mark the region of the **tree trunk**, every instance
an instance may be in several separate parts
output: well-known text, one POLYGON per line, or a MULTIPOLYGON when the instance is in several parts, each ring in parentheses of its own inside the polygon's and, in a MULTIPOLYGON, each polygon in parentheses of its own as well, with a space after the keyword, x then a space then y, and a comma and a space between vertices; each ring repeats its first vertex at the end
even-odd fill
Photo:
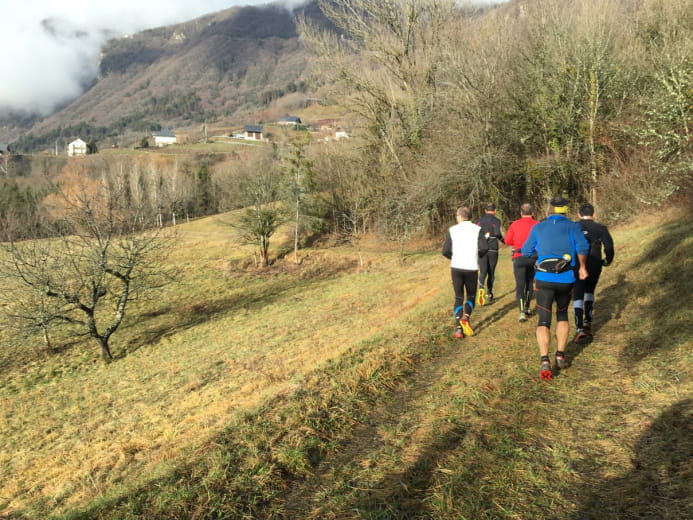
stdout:
POLYGON ((590 189, 591 200, 592 204, 597 204, 596 197, 596 189, 598 177, 597 170, 597 163, 595 147, 595 141, 596 123, 599 107, 599 97, 600 93, 597 75, 593 69, 590 73, 589 112, 589 123, 588 142, 590 157, 591 184, 590 189))
POLYGON ((106 363, 111 362, 113 358, 110 350, 107 338, 100 337, 96 339, 98 339, 101 349, 102 358, 106 363))
POLYGON ((295 229, 294 240, 294 263, 297 264, 299 263, 298 256, 299 228, 300 208, 298 200, 297 200, 296 209, 295 229))
POLYGON ((48 327, 45 325, 42 326, 42 331, 43 339, 47 349, 50 351, 54 351, 49 335, 48 331, 48 327))

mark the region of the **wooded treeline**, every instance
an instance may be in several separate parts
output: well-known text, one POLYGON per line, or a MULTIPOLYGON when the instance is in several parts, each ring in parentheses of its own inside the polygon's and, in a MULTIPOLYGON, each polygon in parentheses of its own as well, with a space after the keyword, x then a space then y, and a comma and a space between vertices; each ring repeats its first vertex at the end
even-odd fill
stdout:
POLYGON ((303 38, 319 62, 316 74, 331 86, 331 99, 359 116, 361 127, 358 141, 315 157, 322 191, 331 194, 332 212, 353 228, 368 228, 391 234, 427 229, 436 230, 449 221, 457 206, 467 203, 478 209, 485 200, 494 200, 510 219, 517 215, 520 202, 534 202, 542 211, 550 195, 563 192, 576 203, 588 200, 596 203, 602 219, 616 219, 644 205, 652 207, 691 188, 692 147, 690 131, 693 96, 693 1, 685 0, 515 0, 484 11, 461 8, 450 0, 320 0, 320 5, 341 33, 328 32, 308 23, 302 23, 303 38))
MULTIPOLYGON (((588 200, 596 204, 601 220, 614 220, 690 192, 693 159, 690 130, 693 97, 693 0, 516 0, 483 9, 462 8, 452 0, 320 0, 320 7, 339 33, 299 20, 302 39, 314 56, 313 84, 319 97, 347 109, 353 117, 352 139, 337 142, 305 144, 305 157, 311 168, 311 216, 321 216, 320 229, 353 236, 370 230, 401 240, 418 233, 439 233, 459 205, 467 204, 479 211, 486 200, 495 201, 506 221, 516 217, 521 202, 534 202, 540 216, 550 195, 562 192, 576 204, 588 200)), ((272 147, 246 149, 226 155, 92 157, 63 167, 122 187, 151 223, 167 224, 180 217, 196 217, 259 204, 248 185, 251 179, 277 184, 263 188, 264 193, 276 193, 277 200, 263 201, 262 205, 294 204, 279 184, 292 136, 278 136, 272 147)), ((2 188, 3 206, 0 216, 20 213, 37 219, 39 195, 10 185, 2 188)), ((36 158, 37 178, 54 179, 46 158, 36 158)))

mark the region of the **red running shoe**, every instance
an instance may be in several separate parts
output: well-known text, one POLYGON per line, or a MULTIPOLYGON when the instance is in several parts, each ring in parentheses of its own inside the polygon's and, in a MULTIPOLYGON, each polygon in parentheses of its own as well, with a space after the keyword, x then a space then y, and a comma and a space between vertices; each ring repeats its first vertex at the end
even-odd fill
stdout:
POLYGON ((540 380, 552 380, 552 374, 551 367, 549 362, 542 362, 540 368, 540 377, 539 375, 540 380))

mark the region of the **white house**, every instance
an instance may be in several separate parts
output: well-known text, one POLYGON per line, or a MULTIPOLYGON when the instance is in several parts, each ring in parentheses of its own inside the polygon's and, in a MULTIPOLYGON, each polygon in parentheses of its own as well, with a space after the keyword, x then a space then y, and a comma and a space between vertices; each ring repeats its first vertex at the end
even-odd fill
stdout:
POLYGON ((72 157, 77 156, 85 156, 87 153, 87 143, 78 137, 77 139, 69 143, 67 147, 67 154, 72 157))
POLYGON ((177 143, 177 138, 169 129, 163 128, 160 131, 152 134, 154 138, 154 143, 156 147, 161 147, 177 143))
POLYGON ((246 139, 263 140, 263 125, 246 125, 244 129, 246 139))
POLYGON ((302 124, 302 122, 300 118, 296 116, 291 116, 287 115, 282 117, 278 119, 278 124, 283 125, 298 125, 302 124))

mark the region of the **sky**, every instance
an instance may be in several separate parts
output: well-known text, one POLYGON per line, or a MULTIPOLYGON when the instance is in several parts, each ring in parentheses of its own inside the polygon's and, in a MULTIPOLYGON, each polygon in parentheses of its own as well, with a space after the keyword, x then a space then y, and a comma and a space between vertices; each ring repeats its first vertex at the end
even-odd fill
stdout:
MULTIPOLYGON (((15 0, 11 9, 5 9, 0 16, 0 44, 2 65, 0 69, 0 116, 5 110, 23 114, 45 116, 82 94, 84 87, 92 82, 97 75, 100 50, 107 39, 151 28, 178 23, 233 6, 267 4, 270 0, 15 0)), ((279 0, 288 7, 303 4, 305 0, 279 0)), ((476 3, 484 3, 492 0, 476 0, 476 3)))
POLYGON ((0 43, 2 65, 0 69, 0 112, 9 110, 26 114, 48 115, 58 107, 79 96, 82 92, 85 84, 89 84, 97 75, 100 49, 109 37, 120 36, 150 28, 182 22, 236 5, 250 5, 267 4, 268 0, 15 0, 11 8, 4 9, 0 17, 0 43))

